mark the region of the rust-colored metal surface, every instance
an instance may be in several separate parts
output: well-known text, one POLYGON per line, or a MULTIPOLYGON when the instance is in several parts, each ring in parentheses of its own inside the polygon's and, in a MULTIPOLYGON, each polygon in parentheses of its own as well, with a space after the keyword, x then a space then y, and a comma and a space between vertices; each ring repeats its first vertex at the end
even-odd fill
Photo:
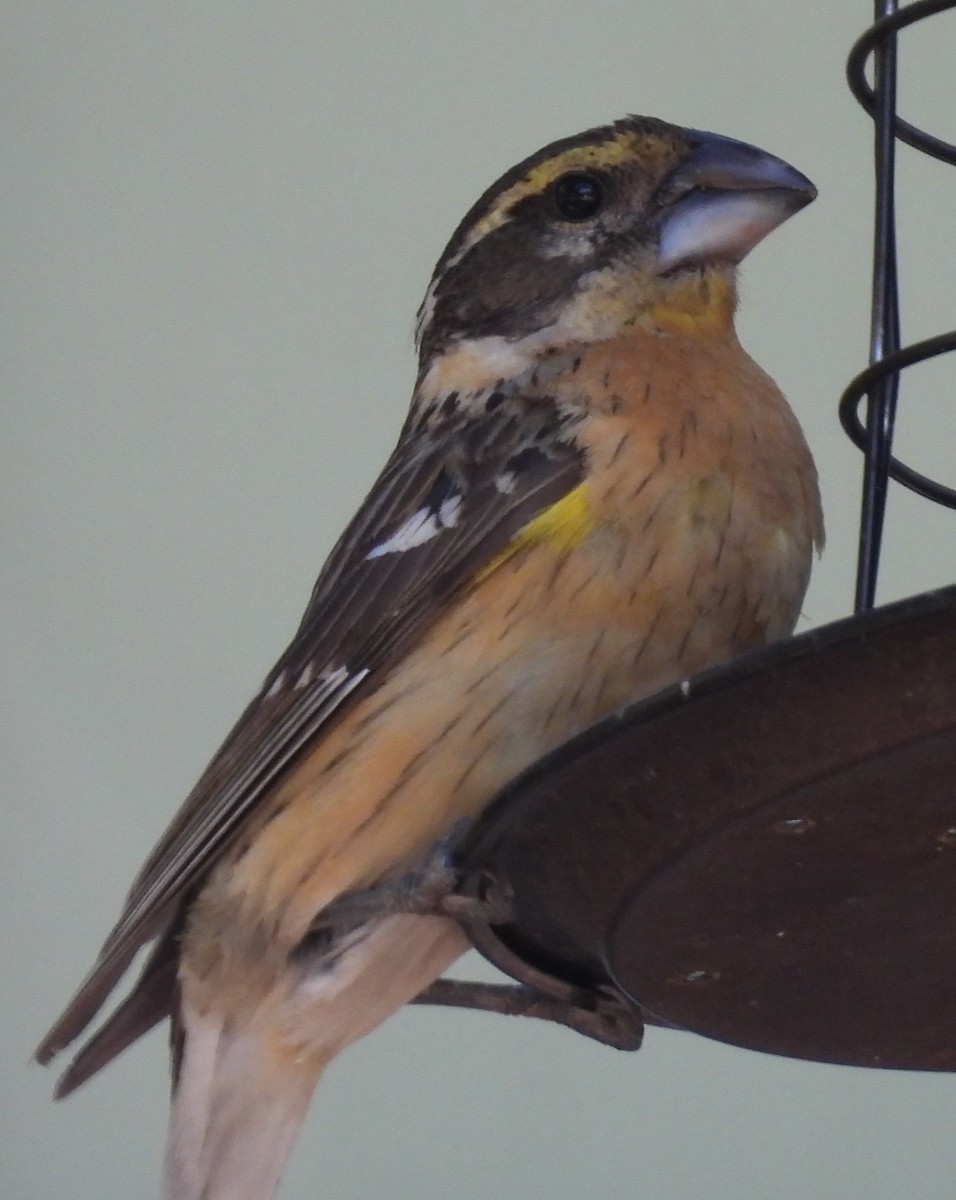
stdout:
POLYGON ((938 1070, 956 1070, 956 586, 831 625, 691 681, 600 725, 539 764, 505 793, 473 833, 464 866, 489 872, 513 895, 514 919, 506 926, 474 928, 475 945, 518 980, 595 991, 613 989, 640 1007, 646 1018, 752 1048, 821 1061, 938 1070))

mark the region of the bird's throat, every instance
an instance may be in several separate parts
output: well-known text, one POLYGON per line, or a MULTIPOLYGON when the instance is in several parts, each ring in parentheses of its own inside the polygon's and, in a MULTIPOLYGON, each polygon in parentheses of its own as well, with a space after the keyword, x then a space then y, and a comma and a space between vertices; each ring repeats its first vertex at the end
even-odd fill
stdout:
POLYGON ((647 312, 647 322, 659 332, 688 336, 723 334, 732 329, 737 296, 730 269, 713 267, 691 272, 682 272, 671 279, 662 280, 659 294, 647 312))

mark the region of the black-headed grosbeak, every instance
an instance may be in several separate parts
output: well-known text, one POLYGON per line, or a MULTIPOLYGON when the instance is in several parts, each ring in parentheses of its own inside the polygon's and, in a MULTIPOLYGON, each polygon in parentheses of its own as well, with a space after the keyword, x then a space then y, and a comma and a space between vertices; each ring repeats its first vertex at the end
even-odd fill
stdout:
POLYGON ((154 947, 133 990, 80 1052, 59 1086, 65 1095, 160 1019, 172 1015, 175 1083, 165 1189, 167 1200, 268 1200, 325 1063, 425 988, 466 948, 464 934, 448 916, 381 912, 338 939, 313 936, 322 913, 340 897, 384 887, 419 865, 456 824, 479 813, 509 778, 573 734, 628 702, 792 631, 807 583, 812 549, 823 537, 815 470, 797 422, 775 384, 741 349, 733 327, 736 265, 761 238, 814 197, 813 185, 789 165, 743 143, 634 116, 552 144, 503 175, 465 216, 437 265, 418 318, 420 368, 410 411, 397 447, 321 573, 297 633, 140 872, 91 973, 37 1052, 44 1063, 85 1030, 144 943, 154 947))

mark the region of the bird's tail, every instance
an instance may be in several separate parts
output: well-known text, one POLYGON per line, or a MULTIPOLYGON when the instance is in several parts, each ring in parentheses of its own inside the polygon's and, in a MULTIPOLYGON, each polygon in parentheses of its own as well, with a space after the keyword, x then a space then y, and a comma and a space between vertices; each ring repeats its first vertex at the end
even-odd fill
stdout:
POLYGON ((400 915, 378 921, 332 969, 291 977, 252 1008, 238 1009, 232 1019, 215 1009, 201 1011, 190 1002, 188 986, 181 992, 174 1058, 176 1073, 163 1200, 271 1200, 323 1068, 333 1057, 419 993, 468 947, 460 927, 443 917, 400 915))
POLYGON ((273 1196, 325 1062, 315 1054, 300 1062, 273 1046, 267 1028, 229 1029, 221 1014, 197 1015, 184 1007, 182 1018, 183 1043, 179 1075, 174 1091, 164 1177, 163 1200, 269 1200, 273 1196))

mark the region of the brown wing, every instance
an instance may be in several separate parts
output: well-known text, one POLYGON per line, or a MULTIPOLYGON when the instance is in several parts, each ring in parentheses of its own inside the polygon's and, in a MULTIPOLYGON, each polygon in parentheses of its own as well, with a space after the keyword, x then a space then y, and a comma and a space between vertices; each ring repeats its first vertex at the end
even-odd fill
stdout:
POLYGON ((90 974, 36 1053, 45 1063, 86 1028, 145 942, 160 938, 135 989, 81 1055, 59 1087, 63 1095, 168 1012, 174 976, 175 936, 185 902, 234 838, 253 809, 303 751, 412 647, 447 604, 528 522, 578 484, 583 474, 582 453, 574 443, 572 423, 550 401, 492 394, 479 419, 454 415, 420 431, 406 431, 372 490, 327 560, 295 637, 198 782, 134 881, 120 919, 109 935, 90 974))

